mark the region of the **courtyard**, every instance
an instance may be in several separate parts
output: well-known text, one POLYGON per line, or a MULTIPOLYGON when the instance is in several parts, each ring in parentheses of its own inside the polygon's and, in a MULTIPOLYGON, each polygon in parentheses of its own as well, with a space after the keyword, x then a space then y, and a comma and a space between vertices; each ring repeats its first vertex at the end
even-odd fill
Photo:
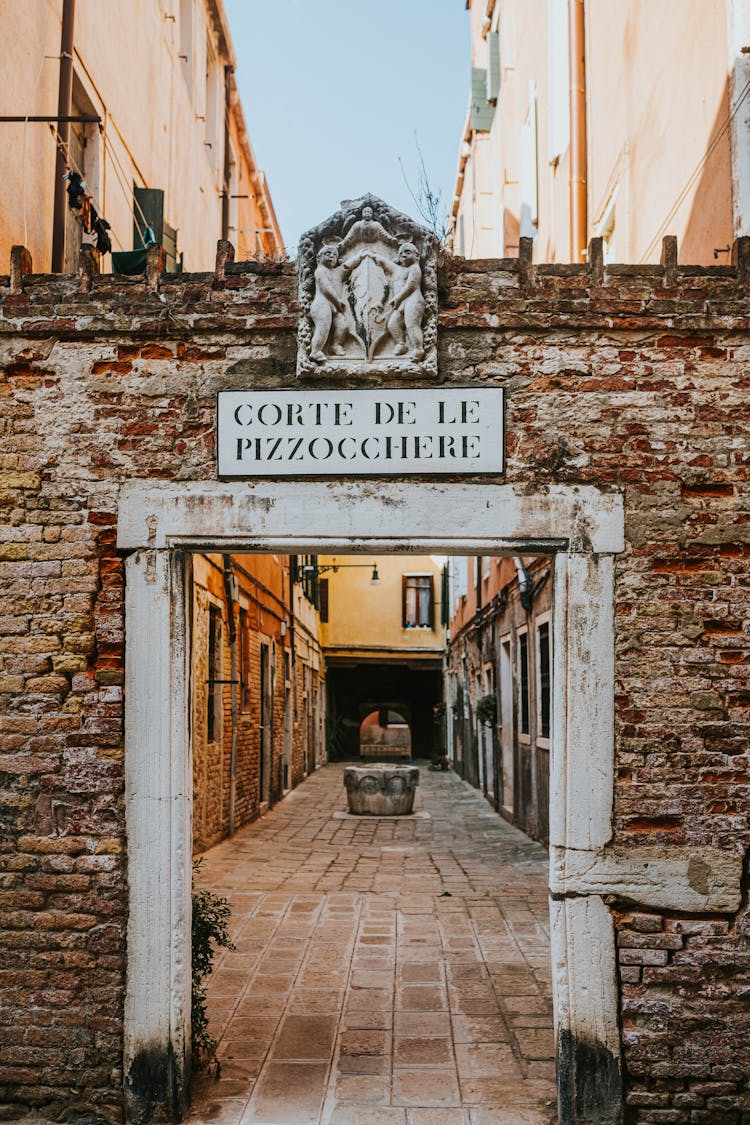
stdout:
POLYGON ((218 1042, 219 1076, 196 1079, 190 1121, 234 1125, 541 1125, 556 1120, 546 850, 498 817, 482 796, 452 772, 431 772, 423 762, 414 815, 406 819, 356 818, 347 815, 342 764, 323 766, 262 818, 206 853, 196 883, 228 897, 232 907, 231 934, 236 950, 219 955, 209 987, 210 1027, 218 1042))

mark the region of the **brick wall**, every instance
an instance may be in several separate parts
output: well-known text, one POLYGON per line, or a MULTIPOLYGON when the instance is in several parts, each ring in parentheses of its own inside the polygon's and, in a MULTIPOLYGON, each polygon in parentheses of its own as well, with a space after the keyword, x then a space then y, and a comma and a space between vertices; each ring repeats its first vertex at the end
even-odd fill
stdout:
MULTIPOLYGON (((11 279, 0 277, 1 453, 0 623, 2 891, 0 946, 5 997, 0 1052, 0 1105, 90 1109, 115 1122, 121 1113, 121 1030, 126 900, 122 782, 122 568, 113 548, 119 488, 131 478, 213 479, 215 391, 224 388, 294 386, 296 280, 292 264, 238 264, 213 274, 140 279, 22 277, 18 258, 11 279)), ((624 493, 627 545, 616 566, 616 840, 654 846, 687 842, 748 850, 748 771, 747 450, 750 319, 746 241, 739 243, 736 267, 660 267, 604 267, 596 252, 589 266, 532 267, 528 260, 441 263, 439 367, 445 383, 503 385, 507 390, 507 482, 535 491, 550 482, 591 483, 624 493)), ((741 1121, 750 1059, 747 1019, 747 891, 739 917, 659 919, 659 933, 684 946, 658 945, 637 981, 623 976, 623 1024, 630 1121, 741 1121)), ((293 776, 301 776, 301 743, 295 732, 293 776)), ((650 934, 623 920, 622 936, 650 934)))
MULTIPOLYGON (((192 674, 193 786, 193 847, 196 854, 213 846, 230 833, 230 809, 232 722, 232 686, 226 682, 217 690, 220 700, 219 739, 209 740, 207 725, 209 675, 208 662, 209 605, 217 607, 222 617, 221 679, 230 680, 232 672, 228 606, 219 561, 197 555, 193 565, 192 674)), ((249 698, 243 707, 241 692, 238 697, 235 810, 234 826, 237 831, 261 815, 261 647, 266 645, 272 670, 273 720, 272 755, 268 774, 270 785, 264 801, 271 805, 283 797, 285 742, 285 657, 291 654, 289 632, 282 636, 280 623, 288 618, 274 593, 253 581, 253 574, 246 570, 251 556, 244 555, 234 563, 241 606, 246 616, 249 639, 249 698)), ((292 751, 290 778, 292 787, 303 779, 308 730, 302 687, 304 671, 320 648, 297 643, 296 649, 298 692, 291 695, 292 751)), ((240 621, 235 609, 239 666, 240 621)), ((315 762, 314 745, 309 752, 310 763, 315 762)), ((279 574, 284 564, 279 560, 279 574)))
POLYGON ((747 1048, 750 1019, 747 997, 750 986, 750 960, 747 953, 748 917, 675 917, 637 911, 617 911, 618 957, 622 996, 622 1024, 630 1077, 626 1120, 639 1122, 704 1123, 708 1125, 734 1125, 747 1120, 750 1113, 747 1048))

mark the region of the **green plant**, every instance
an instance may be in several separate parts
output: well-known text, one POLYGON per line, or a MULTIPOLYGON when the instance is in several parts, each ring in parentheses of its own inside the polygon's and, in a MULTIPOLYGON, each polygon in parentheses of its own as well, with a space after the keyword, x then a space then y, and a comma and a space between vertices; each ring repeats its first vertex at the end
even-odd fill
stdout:
MULTIPOLYGON (((206 1009, 206 982, 212 970, 217 949, 222 947, 233 952, 235 948, 229 937, 228 924, 231 914, 231 907, 226 899, 208 890, 196 890, 193 879, 192 898, 192 986, 191 1009, 191 1045, 194 1066, 209 1065, 216 1049, 216 1041, 208 1034, 208 1019, 206 1009)), ((194 873, 201 868, 203 860, 199 859, 192 865, 194 873)))
POLYGON ((482 723, 488 725, 492 725, 496 723, 497 719, 497 702, 495 693, 487 693, 478 699, 476 706, 476 711, 477 719, 482 723))

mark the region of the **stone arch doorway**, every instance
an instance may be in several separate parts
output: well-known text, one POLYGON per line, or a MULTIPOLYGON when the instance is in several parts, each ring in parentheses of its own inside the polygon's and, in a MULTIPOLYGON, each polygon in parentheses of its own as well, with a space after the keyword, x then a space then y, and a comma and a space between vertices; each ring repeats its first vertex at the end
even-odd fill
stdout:
POLYGON ((360 757, 370 759, 407 759, 411 757, 411 729, 407 717, 392 707, 386 705, 369 712, 360 722, 359 735, 360 757))
POLYGON ((174 1116, 185 1106, 189 1087, 191 816, 188 660, 189 621, 184 590, 191 551, 278 551, 286 553, 385 553, 419 549, 442 554, 555 554, 553 743, 551 752, 550 891, 554 1000, 561 1121, 617 1121, 621 1103, 620 1054, 613 922, 603 897, 620 887, 627 872, 609 868, 605 877, 586 877, 611 835, 613 788, 614 632, 613 620, 614 556, 624 548, 622 498, 590 487, 551 486, 541 495, 527 495, 501 484, 327 482, 272 482, 246 486, 217 482, 150 487, 136 482, 124 490, 118 521, 118 546, 128 554, 126 565, 126 792, 129 892, 128 958, 124 1047, 125 1081, 130 1119, 137 1122, 158 1111, 174 1116))

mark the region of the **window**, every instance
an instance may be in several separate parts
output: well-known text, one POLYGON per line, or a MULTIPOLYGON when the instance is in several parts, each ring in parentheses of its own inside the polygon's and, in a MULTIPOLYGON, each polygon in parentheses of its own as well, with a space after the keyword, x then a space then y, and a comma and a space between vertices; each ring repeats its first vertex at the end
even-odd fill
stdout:
POLYGON ((209 609, 209 620, 207 666, 208 676, 207 735, 207 741, 216 742, 220 740, 221 726, 221 684, 217 681, 221 680, 221 651, 222 621, 221 608, 211 605, 209 609))
POLYGON ((318 583, 319 614, 321 623, 327 623, 329 620, 329 582, 327 578, 320 578, 318 583))
POLYGON ((433 628, 434 618, 434 596, 433 577, 429 575, 404 575, 402 582, 403 604, 403 625, 404 629, 413 628, 433 628))
POLYGON ((551 719, 551 667, 550 630, 549 621, 538 624, 537 637, 538 663, 538 698, 539 702, 538 731, 539 737, 546 740, 550 739, 551 719))
POLYGON ((240 642, 240 686, 241 708, 242 712, 249 712, 251 703, 251 692, 250 688, 251 678, 250 631, 249 611, 241 607, 239 624, 240 642))
POLYGON ((294 557, 293 572, 293 580, 301 586, 305 597, 316 609, 319 604, 319 589, 320 581, 318 576, 317 555, 302 555, 294 557))
POLYGON ((617 260, 616 234, 616 207, 619 190, 619 184, 610 195, 599 222, 594 225, 594 235, 603 238, 604 262, 612 262, 617 260))
POLYGON ((568 0, 548 0, 547 36, 548 110, 548 159, 551 164, 556 163, 569 147, 570 135, 569 25, 568 20, 568 0))
POLYGON ((518 636, 519 650, 519 679, 520 701, 520 734, 528 736, 530 732, 529 679, 528 644, 528 635, 525 631, 518 636))
POLYGON ((192 93, 193 81, 193 6, 194 0, 180 0, 179 35, 179 57, 183 65, 183 73, 190 93, 192 93))
POLYGON ((538 179, 537 156, 537 103, 535 82, 529 83, 529 98, 527 115, 520 131, 520 148, 519 171, 520 193, 520 237, 533 237, 537 234, 538 218, 538 179))
POLYGON ((205 144, 213 150, 209 161, 214 167, 218 167, 220 111, 219 105, 220 95, 220 73, 218 63, 210 37, 206 41, 205 100, 205 144))
POLYGON ((500 90, 501 81, 500 60, 500 38, 499 31, 495 30, 489 32, 487 36, 487 100, 492 105, 496 105, 500 90))

